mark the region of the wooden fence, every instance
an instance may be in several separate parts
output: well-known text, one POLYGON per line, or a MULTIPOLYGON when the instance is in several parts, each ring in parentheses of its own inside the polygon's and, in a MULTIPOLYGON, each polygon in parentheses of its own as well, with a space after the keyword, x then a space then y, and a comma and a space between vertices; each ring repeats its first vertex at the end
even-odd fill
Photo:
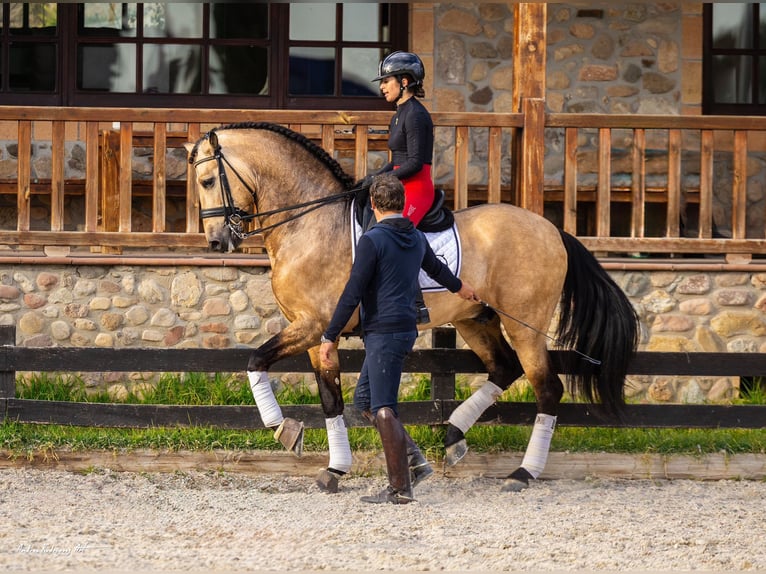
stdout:
MULTIPOLYGON (((244 371, 250 353, 249 349, 169 349, 127 348, 119 349, 66 347, 36 348, 15 346, 15 327, 1 326, 0 335, 0 419, 25 423, 138 428, 188 426, 206 426, 235 429, 263 429, 256 407, 251 405, 221 405, 199 406, 84 403, 21 399, 15 396, 16 372, 45 372, 134 371, 138 367, 145 372, 219 372, 225 364, 227 373, 238 366, 244 371)), ((558 419, 558 425, 583 427, 592 426, 704 428, 766 428, 766 406, 662 404, 628 405, 623 421, 606 421, 598 417, 591 405, 563 402, 558 419)), ((455 374, 485 372, 483 365, 472 351, 455 349, 455 332, 451 329, 434 329, 432 349, 413 351, 406 361, 405 372, 431 373, 431 400, 401 403, 401 417, 406 424, 443 425, 460 402, 455 399, 455 374)), ((638 352, 628 371, 631 375, 760 376, 766 372, 766 359, 762 353, 672 353, 638 352)), ((528 425, 533 423, 537 409, 533 403, 499 401, 485 412, 480 422, 499 425, 528 425)), ((325 423, 320 404, 307 405, 283 405, 284 415, 304 421, 307 428, 324 428, 325 423)), ((273 372, 311 372, 309 358, 305 355, 283 360, 272 367, 273 372)), ((363 358, 362 350, 340 350, 340 361, 344 372, 359 372, 363 358)), ((560 373, 573 357, 567 352, 552 351, 553 361, 560 373)), ((348 426, 366 426, 366 422, 352 407, 345 412, 348 426)))
MULTIPOLYGON (((735 256, 739 262, 766 252, 766 227, 763 223, 763 205, 748 195, 748 181, 756 187, 762 174, 751 174, 766 151, 766 117, 638 115, 547 114, 542 100, 525 100, 520 114, 434 112, 433 118, 438 133, 436 167, 455 209, 477 203, 506 201, 561 220, 556 222, 579 237, 590 250, 601 253, 646 253, 735 256), (627 223, 615 224, 616 208, 627 208, 627 223), (730 230, 730 237, 716 237, 716 212, 719 226, 730 230), (693 232, 682 227, 690 212, 695 221, 693 232), (476 173, 484 174, 478 183, 476 173)), ((103 253, 132 249, 205 249, 195 188, 167 177, 166 152, 223 123, 264 120, 287 125, 314 139, 330 153, 344 153, 353 166, 349 170, 357 179, 366 174, 369 153, 384 146, 390 112, 353 112, 258 110, 215 110, 23 107, 0 106, 0 127, 6 139, 17 139, 16 176, 0 179, 0 193, 16 195, 17 229, 0 229, 0 243, 29 249, 58 246, 98 249, 103 253), (140 193, 152 195, 151 231, 136 231, 132 211, 133 199, 140 193), (152 149, 153 172, 149 181, 137 181, 130 168, 136 147, 152 149), (76 180, 66 176, 67 145, 78 142, 84 147, 85 178, 76 180), (80 230, 65 229, 65 196, 79 193, 85 200, 80 230), (184 229, 167 229, 166 214, 170 189, 184 201, 185 223, 184 229), (32 143, 48 143, 51 155, 49 180, 33 174, 32 143), (30 220, 34 195, 45 195, 51 211, 47 229, 31 229, 30 220)), ((256 235, 245 244, 256 249, 262 244, 256 235)))

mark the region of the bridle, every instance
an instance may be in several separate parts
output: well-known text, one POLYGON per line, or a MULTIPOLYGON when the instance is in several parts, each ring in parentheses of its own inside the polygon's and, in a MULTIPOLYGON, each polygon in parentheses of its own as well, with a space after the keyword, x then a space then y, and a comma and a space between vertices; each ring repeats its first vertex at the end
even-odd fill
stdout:
POLYGON ((200 210, 200 218, 223 217, 225 224, 233 235, 242 240, 252 235, 259 234, 285 224, 301 217, 327 204, 351 198, 357 193, 357 189, 351 189, 332 195, 273 210, 261 212, 258 211, 256 191, 250 186, 226 158, 223 153, 215 130, 211 130, 203 138, 208 139, 214 151, 214 155, 196 160, 190 157, 189 162, 195 167, 208 161, 216 161, 223 205, 217 207, 200 210), (252 197, 256 213, 251 213, 236 206, 234 202, 227 174, 226 165, 230 169, 252 197), (296 210, 301 211, 273 224, 245 232, 243 226, 244 222, 258 218, 296 210))

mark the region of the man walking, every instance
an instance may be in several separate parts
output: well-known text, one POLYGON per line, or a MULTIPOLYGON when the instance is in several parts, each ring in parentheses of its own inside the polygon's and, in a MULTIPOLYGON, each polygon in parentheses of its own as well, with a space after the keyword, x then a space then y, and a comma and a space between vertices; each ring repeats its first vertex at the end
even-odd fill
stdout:
POLYGON ((364 502, 405 504, 414 500, 407 454, 408 435, 398 417, 398 393, 404 358, 411 351, 417 336, 416 313, 416 298, 419 292, 418 277, 421 267, 442 286, 466 300, 480 301, 472 287, 458 278, 435 256, 423 234, 415 229, 411 221, 402 215, 404 203, 404 189, 400 180, 391 174, 382 174, 374 178, 370 191, 371 205, 377 221, 359 240, 350 277, 339 300, 330 323, 322 337, 320 360, 330 362, 337 339, 356 308, 360 305, 360 316, 366 354, 353 402, 372 423, 379 433, 385 455, 389 486, 377 495, 361 497, 364 502))

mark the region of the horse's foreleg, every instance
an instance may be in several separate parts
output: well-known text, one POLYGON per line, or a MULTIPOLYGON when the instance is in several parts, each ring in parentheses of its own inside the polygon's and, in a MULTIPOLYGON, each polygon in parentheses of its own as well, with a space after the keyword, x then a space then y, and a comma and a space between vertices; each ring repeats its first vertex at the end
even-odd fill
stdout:
POLYGON ((481 416, 497 399, 523 372, 519 361, 503 336, 498 317, 494 316, 489 322, 483 323, 472 320, 456 323, 456 327, 465 341, 482 360, 488 369, 488 381, 453 411, 448 421, 448 426, 445 438, 445 463, 449 466, 455 465, 467 454, 468 448, 464 434, 478 421, 481 416))
POLYGON ((295 322, 252 352, 248 360, 247 373, 253 396, 264 426, 273 430, 275 438, 289 451, 300 457, 302 455, 304 430, 303 423, 291 418, 285 418, 274 394, 268 375, 268 370, 271 365, 282 358, 300 353, 307 348, 306 341, 318 335, 313 327, 306 322, 295 322))
POLYGON ((539 371, 535 368, 527 368, 527 374, 535 391, 538 412, 521 466, 508 476, 501 490, 508 492, 516 492, 528 487, 530 479, 537 479, 543 471, 546 464, 552 438, 556 423, 558 406, 563 394, 563 384, 553 370, 548 353, 544 351, 544 359, 539 371))
POLYGON ((327 430, 329 453, 330 457, 327 468, 322 470, 317 477, 316 481, 318 486, 324 491, 333 493, 338 491, 339 478, 350 471, 353 460, 348 437, 348 433, 343 415, 344 405, 341 388, 339 364, 337 358, 337 353, 333 353, 333 361, 329 364, 321 363, 319 355, 319 347, 314 347, 308 350, 317 382, 327 430))
POLYGON ((285 418, 279 405, 276 400, 267 371, 254 371, 248 370, 247 373, 254 399, 264 426, 273 430, 275 438, 289 451, 299 457, 303 454, 303 423, 291 418, 285 418))

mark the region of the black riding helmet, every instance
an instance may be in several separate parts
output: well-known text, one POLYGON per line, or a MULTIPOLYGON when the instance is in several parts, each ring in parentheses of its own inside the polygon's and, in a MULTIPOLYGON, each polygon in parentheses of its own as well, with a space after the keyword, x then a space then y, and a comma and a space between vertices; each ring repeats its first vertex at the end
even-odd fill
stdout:
POLYGON ((402 51, 391 52, 379 65, 378 76, 371 80, 373 82, 379 81, 390 76, 396 76, 409 75, 413 78, 415 86, 422 85, 425 75, 425 71, 423 63, 416 54, 402 51))

